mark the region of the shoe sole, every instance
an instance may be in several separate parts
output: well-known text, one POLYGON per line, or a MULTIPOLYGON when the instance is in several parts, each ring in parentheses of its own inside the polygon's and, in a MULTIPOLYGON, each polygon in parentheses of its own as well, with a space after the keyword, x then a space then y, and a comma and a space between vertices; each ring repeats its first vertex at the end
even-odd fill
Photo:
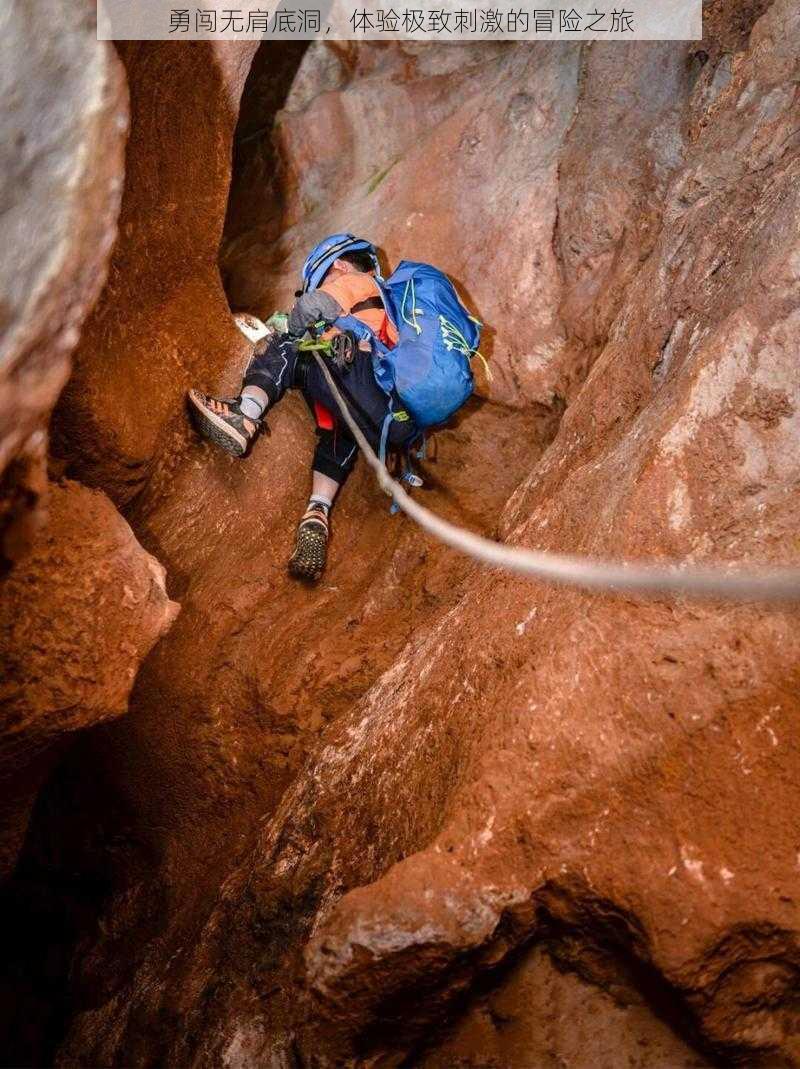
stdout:
POLYGON ((317 582, 323 574, 326 562, 327 538, 321 530, 319 533, 313 532, 305 532, 303 538, 303 546, 298 545, 288 565, 289 574, 294 578, 308 582, 317 582))
POLYGON ((246 453, 249 443, 220 417, 205 407, 201 401, 190 391, 188 397, 194 422, 201 435, 232 455, 240 457, 246 453))

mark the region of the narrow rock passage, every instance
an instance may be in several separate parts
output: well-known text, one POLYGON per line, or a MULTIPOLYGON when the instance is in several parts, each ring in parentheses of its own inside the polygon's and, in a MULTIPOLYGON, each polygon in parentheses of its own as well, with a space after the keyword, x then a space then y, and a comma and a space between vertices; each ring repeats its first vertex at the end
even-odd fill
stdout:
MULTIPOLYGON (((424 503, 456 524, 535 548, 599 555, 788 563, 795 559, 798 475, 797 282, 799 14, 789 0, 743 5, 712 2, 703 50, 688 44, 619 47, 314 46, 279 69, 291 86, 259 161, 275 161, 268 205, 231 169, 239 100, 254 48, 121 46, 132 97, 127 179, 108 283, 84 331, 54 425, 58 468, 111 496, 144 548, 166 568, 168 593, 182 612, 139 669, 126 716, 85 733, 41 790, 7 900, 23 920, 10 975, 22 978, 16 1019, 46 1019, 44 1059, 59 1065, 257 1067, 584 1065, 649 1069, 652 1064, 797 1064, 798 627, 791 611, 592 596, 476 569, 389 511, 367 470, 359 467, 334 510, 330 569, 318 588, 298 587, 285 573, 294 525, 306 499, 313 430, 300 398, 283 401, 249 459, 237 462, 201 442, 187 424, 182 396, 189 385, 230 392, 249 353, 230 306, 266 313, 288 302, 303 254, 319 235, 346 227, 372 236, 390 256, 432 260, 452 273, 490 326, 487 349, 496 377, 438 438, 424 503)), ((263 51, 248 92, 270 90, 263 51)))
MULTIPOLYGON (((411 638, 456 606, 472 565, 429 539, 401 517, 394 517, 366 471, 358 469, 337 507, 330 568, 323 583, 313 590, 293 582, 285 571, 294 530, 288 521, 302 506, 312 433, 304 406, 290 399, 272 419, 273 432, 245 463, 237 463, 197 441, 191 441, 169 492, 152 512, 144 499, 129 514, 144 545, 155 548, 173 578, 180 574, 181 617, 139 673, 128 716, 117 728, 93 732, 49 787, 33 837, 72 840, 74 813, 102 814, 83 837, 80 860, 86 871, 111 865, 112 886, 102 907, 109 924, 122 924, 140 944, 134 955, 120 953, 118 941, 99 940, 78 965, 78 1012, 94 1002, 98 988, 125 991, 135 974, 160 973, 165 953, 179 970, 218 894, 219 885, 251 847, 262 821, 269 816, 323 730, 352 706, 397 658, 411 638), (299 446, 291 456, 278 443, 293 434, 299 446), (117 854, 111 843, 129 842, 128 853, 117 854), (150 913, 154 900, 161 903, 157 918, 150 913)), ((494 517, 535 458, 537 423, 529 414, 475 402, 453 428, 436 436, 434 457, 423 465, 430 487, 421 491, 439 512, 484 533, 493 533, 481 517, 494 517)), ((57 851, 50 865, 76 864, 76 857, 57 851)), ((158 1042, 148 1025, 146 1046, 158 1042)))
MULTIPOLYGON (((329 570, 322 585, 312 590, 292 582, 285 571, 295 526, 305 498, 313 436, 308 413, 298 397, 289 397, 269 419, 271 430, 245 462, 236 462, 199 441, 186 422, 180 400, 158 367, 150 386, 141 375, 141 344, 152 344, 180 370, 194 365, 209 384, 216 372, 233 384, 248 351, 211 279, 190 276, 182 262, 172 297, 185 310, 187 289, 205 312, 180 324, 164 298, 154 307, 151 289, 154 242, 161 260, 184 257, 183 237, 154 219, 146 258, 138 277, 148 290, 146 303, 132 302, 128 284, 109 288, 89 330, 57 422, 57 448, 71 472, 113 494, 142 542, 166 568, 170 593, 183 607, 170 641, 157 649, 139 673, 122 730, 96 731, 77 747, 43 796, 21 868, 29 886, 41 883, 42 910, 65 869, 83 871, 87 888, 79 926, 66 925, 65 939, 82 940, 67 1013, 80 1013, 173 956, 195 940, 226 876, 248 849, 322 730, 351 707, 395 660, 413 636, 456 604, 471 566, 389 512, 389 502, 359 468, 337 504, 329 570), (88 910, 100 910, 108 923, 136 933, 134 954, 127 939, 94 942, 85 927, 88 910), (119 338, 114 360, 95 342, 110 331, 119 338), (75 845, 74 814, 90 814, 92 818, 75 845), (163 412, 170 395, 172 410, 159 430, 152 406, 163 412), (203 341, 196 336, 197 323, 208 329, 203 341)), ((535 463, 557 427, 558 410, 512 408, 478 398, 433 442, 422 496, 444 516, 490 536, 507 499, 535 463)), ((149 81, 159 48, 132 47, 123 51, 133 85, 133 171, 138 177, 123 206, 123 232, 111 272, 121 272, 145 250, 138 232, 125 230, 124 219, 138 218, 137 197, 153 188, 147 168, 164 173, 164 160, 143 154, 153 117, 167 109, 167 86, 149 81)), ((186 164, 175 143, 175 187, 164 186, 164 197, 176 197, 186 164)), ((172 91, 194 68, 172 67, 172 91)), ((75 949, 65 944, 64 963, 75 949)))

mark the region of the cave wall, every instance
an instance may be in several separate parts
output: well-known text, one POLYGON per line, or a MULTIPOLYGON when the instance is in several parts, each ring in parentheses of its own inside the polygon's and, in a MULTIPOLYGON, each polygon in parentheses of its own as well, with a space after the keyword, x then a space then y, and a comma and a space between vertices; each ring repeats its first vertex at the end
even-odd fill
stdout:
MULTIPOLYGON (((658 990, 658 1011, 681 1019, 693 1044, 725 1058, 794 1058, 797 922, 794 832, 798 756, 791 727, 797 714, 797 627, 790 611, 655 601, 643 603, 547 588, 495 573, 467 576, 458 602, 420 629, 386 672, 329 728, 262 831, 257 847, 229 879, 197 950, 176 964, 182 995, 157 984, 157 953, 117 1001, 78 1020, 65 1050, 112 1058, 119 1035, 149 1048, 128 1000, 152 1023, 161 1006, 193 1013, 191 1032, 159 1033, 162 1053, 203 1064, 225 1057, 247 1064, 295 1056, 337 1065, 413 1051, 481 976, 547 938, 564 963, 610 991, 621 960, 658 990)), ((610 148, 587 167, 592 105, 619 76, 621 59, 593 48, 583 62, 569 50, 536 56, 543 92, 569 82, 587 101, 574 123, 561 114, 550 173, 566 200, 564 217, 550 208, 547 235, 561 247, 556 294, 575 350, 592 370, 569 406, 554 442, 507 505, 502 528, 511 542, 596 555, 789 560, 794 546, 796 423, 796 138, 797 15, 778 0, 732 59, 721 47, 704 62, 679 49, 642 49, 670 88, 652 76, 656 143, 630 163, 637 182, 615 183, 607 227, 598 204, 589 234, 585 191, 614 170, 610 148)), ((403 161, 368 195, 352 193, 352 173, 325 181, 351 190, 344 202, 364 229, 384 215, 366 204, 374 194, 393 212, 403 161)), ((525 80, 525 57, 508 50, 480 67, 492 88, 499 67, 525 80)), ((298 220, 284 241, 307 228, 332 229, 345 218, 341 207, 298 220)), ((440 152, 462 143, 466 118, 459 114, 435 128, 440 152)), ((620 152, 627 160, 636 132, 622 127, 620 152)), ((322 93, 326 115, 337 110, 336 93, 322 93)), ((315 97, 296 120, 310 125, 315 97)))
MULTIPOLYGON (((550 589, 488 572, 476 578, 454 612, 412 642, 397 663, 334 730, 286 796, 246 869, 252 920, 281 894, 297 903, 298 926, 311 934, 303 954, 310 997, 308 1047, 366 1055, 386 1041, 372 1026, 396 1013, 398 1036, 429 1028, 431 1015, 478 973, 557 922, 576 932, 614 930, 614 941, 660 975, 689 1009, 705 1038, 728 1056, 796 1058, 794 984, 797 968, 796 857, 793 845, 798 756, 792 729, 797 713, 797 615, 759 608, 630 601, 550 589)), ((755 24, 747 50, 733 57, 729 80, 707 71, 697 82, 687 109, 685 158, 669 183, 659 235, 627 291, 603 350, 546 455, 506 508, 505 536, 529 547, 611 556, 790 561, 797 504, 797 135, 797 15, 779 1, 755 24)))
POLYGON ((349 228, 372 236, 386 253, 389 266, 406 257, 444 264, 488 326, 482 346, 491 362, 493 381, 479 375, 479 392, 497 402, 555 412, 579 385, 603 343, 624 291, 657 235, 666 183, 680 159, 683 145, 682 117, 700 66, 689 45, 657 44, 589 48, 504 43, 435 48, 407 43, 362 49, 314 44, 305 55, 292 92, 278 116, 272 140, 282 166, 281 197, 261 203, 232 198, 221 259, 233 304, 265 314, 290 299, 291 277, 316 234, 349 228))
POLYGON ((7 876, 17 858, 37 791, 60 751, 63 738, 86 726, 123 713, 136 668, 174 616, 176 607, 166 599, 162 568, 142 549, 106 497, 61 480, 58 464, 48 473, 49 416, 67 377, 81 326, 103 286, 121 196, 128 99, 121 67, 111 47, 97 42, 91 13, 45 2, 34 11, 19 3, 10 7, 0 48, 4 100, 2 165, 0 169, 0 232, 5 253, 0 274, 0 527, 3 536, 0 587, 0 777, 5 791, 0 820, 0 871, 7 876))
MULTIPOLYGON (((657 1058, 796 1062, 796 745, 798 630, 792 611, 580 594, 476 570, 384 510, 385 499, 359 471, 337 506, 331 569, 317 592, 298 591, 284 576, 293 518, 303 504, 312 436, 301 404, 287 399, 246 465, 216 454, 187 430, 181 405, 186 386, 231 387, 250 349, 230 317, 217 256, 232 303, 264 313, 287 301, 304 251, 322 232, 348 228, 374 235, 389 256, 431 259, 449 269, 488 322, 494 382, 441 439, 427 503, 458 523, 532 547, 621 556, 790 561, 797 542, 797 123, 798 17, 787 2, 709 5, 704 45, 453 47, 314 45, 305 53, 268 147, 245 165, 252 175, 276 156, 275 199, 263 212, 241 172, 228 199, 233 129, 252 49, 130 44, 122 49, 132 99, 126 186, 108 284, 84 332, 56 422, 56 452, 67 472, 108 493, 162 564, 183 613, 137 673, 128 716, 100 727, 81 742, 41 800, 29 856, 49 837, 72 843, 71 814, 103 810, 106 825, 58 863, 107 873, 110 889, 99 916, 65 950, 70 988, 57 1063, 148 1065, 500 1064, 527 1058, 579 1065, 573 1018, 596 1065, 623 1048, 633 1066, 657 1058), (110 844, 136 843, 137 864, 110 844)), ((175 612, 157 593, 161 621, 175 612)))
MULTIPOLYGON (((516 960, 490 985, 476 991, 461 1009, 449 1031, 437 1034, 430 1048, 416 1051, 413 1063, 425 1069, 498 1069, 515 1066, 543 1069, 655 1069, 699 1069, 716 1063, 699 1052, 675 1029, 676 1019, 664 1013, 664 1008, 621 975, 604 976, 602 984, 587 981, 577 970, 555 965, 558 946, 539 945, 516 960)), ((591 957, 591 951, 584 946, 582 956, 591 957)))
POLYGON ((6 774, 3 823, 9 834, 0 837, 0 869, 4 875, 11 869, 26 829, 23 809, 30 807, 52 756, 49 752, 53 740, 124 714, 137 668, 177 615, 178 606, 166 598, 163 567, 142 549, 130 529, 105 495, 65 480, 49 488, 47 521, 3 584, 0 611, 0 700, 3 712, 0 764, 6 774))
POLYGON ((119 49, 130 91, 131 129, 126 155, 126 182, 120 210, 119 235, 111 256, 108 282, 83 331, 74 359, 74 369, 56 414, 54 451, 69 463, 69 472, 89 485, 103 488, 120 507, 126 505, 152 476, 156 456, 178 463, 183 439, 182 400, 188 387, 201 375, 218 374, 224 358, 244 360, 249 348, 229 313, 216 262, 230 180, 232 138, 238 112, 238 102, 256 44, 189 42, 176 49, 173 42, 122 42, 119 49))
POLYGON ((127 122, 126 92, 120 68, 111 47, 97 45, 93 21, 83 10, 70 11, 54 0, 46 0, 32 9, 19 3, 10 7, 0 48, 0 82, 4 100, 0 178, 0 236, 5 253, 0 271, 0 524, 3 571, 22 555, 37 525, 43 523, 46 492, 46 431, 50 412, 66 380, 81 324, 103 286, 109 248, 114 239, 122 182, 122 155, 127 122), (49 46, 50 35, 60 37, 59 48, 49 46))
POLYGON ((61 1014, 58 995, 47 988, 47 974, 58 954, 59 920, 67 914, 69 875, 59 888, 51 886, 42 907, 42 886, 23 872, 32 815, 42 788, 84 729, 124 715, 137 669, 179 610, 166 596, 163 568, 141 545, 106 495, 64 478, 63 465, 49 457, 50 414, 68 377, 80 331, 104 285, 122 193, 129 104, 124 73, 112 46, 98 42, 92 11, 84 4, 44 3, 11 3, 4 12, 0 57, 0 81, 4 101, 0 158, 0 235, 4 252, 0 275, 0 785, 0 937, 4 950, 0 978, 0 1048, 4 1064, 33 1064, 46 1049, 52 1055, 51 1023, 61 1014), (42 972, 31 966, 40 946, 42 972))

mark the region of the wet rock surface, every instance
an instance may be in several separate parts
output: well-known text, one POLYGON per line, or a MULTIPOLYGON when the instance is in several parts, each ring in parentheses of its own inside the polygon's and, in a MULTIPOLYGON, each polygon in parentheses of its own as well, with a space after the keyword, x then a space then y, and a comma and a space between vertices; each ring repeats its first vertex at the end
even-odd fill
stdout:
MULTIPOLYGON (((41 795, 19 872, 52 889, 68 870, 104 880, 90 916, 57 940, 64 1010, 48 1042, 58 1065, 430 1066, 797 1064, 797 1007, 798 617, 788 609, 586 595, 476 569, 385 511, 386 501, 360 467, 335 510, 331 565, 320 588, 298 588, 284 574, 295 520, 304 502, 313 436, 298 399, 284 401, 247 462, 225 458, 193 437, 180 408, 185 385, 232 389, 250 349, 229 317, 214 261, 225 218, 230 143, 249 53, 231 51, 194 70, 188 48, 164 82, 158 46, 126 53, 133 103, 128 224, 58 421, 64 461, 121 502, 140 542, 164 564, 183 613, 138 673, 127 716, 85 735, 41 795), (194 77, 214 81, 209 139, 190 152, 196 100, 174 106, 194 77), (189 202, 174 146, 187 173, 207 175, 202 203, 189 202), (184 234, 176 220, 184 203, 195 225, 184 234), (140 197, 160 207, 144 225, 140 197)), ((796 558, 800 437, 797 420, 798 15, 786 0, 767 5, 710 4, 704 46, 426 48, 313 46, 305 55, 275 129, 275 203, 259 217, 251 191, 228 203, 221 262, 232 303, 263 313, 287 301, 304 250, 323 232, 347 228, 375 235, 390 257, 430 258, 452 272, 494 330, 489 346, 496 379, 439 439, 424 503, 466 527, 534 548, 631 558, 789 562, 796 558)))

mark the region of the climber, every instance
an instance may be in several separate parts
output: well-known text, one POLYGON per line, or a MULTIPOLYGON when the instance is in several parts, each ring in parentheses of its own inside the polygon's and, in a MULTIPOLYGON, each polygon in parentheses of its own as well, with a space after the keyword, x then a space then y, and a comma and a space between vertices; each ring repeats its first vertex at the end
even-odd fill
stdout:
MULTIPOLYGON (((331 235, 313 249, 306 260, 302 272, 303 286, 288 318, 278 319, 286 329, 273 331, 263 352, 257 354, 246 371, 239 396, 227 399, 215 398, 193 389, 188 392, 191 417, 202 435, 235 456, 245 456, 263 426, 265 413, 293 386, 301 391, 317 421, 317 443, 312 466, 312 488, 308 505, 299 525, 288 571, 296 578, 312 581, 319 580, 326 563, 331 508, 338 492, 355 465, 358 450, 354 439, 339 417, 337 405, 305 339, 306 332, 324 324, 337 379, 347 397, 352 413, 368 440, 377 450, 391 399, 376 383, 369 344, 349 332, 330 326, 342 316, 352 316, 365 325, 389 348, 395 344, 399 335, 385 308, 382 292, 375 279, 381 275, 375 247, 371 243, 348 234, 331 235)), ((419 435, 419 427, 403 412, 387 422, 387 444, 394 449, 407 446, 419 435)))

